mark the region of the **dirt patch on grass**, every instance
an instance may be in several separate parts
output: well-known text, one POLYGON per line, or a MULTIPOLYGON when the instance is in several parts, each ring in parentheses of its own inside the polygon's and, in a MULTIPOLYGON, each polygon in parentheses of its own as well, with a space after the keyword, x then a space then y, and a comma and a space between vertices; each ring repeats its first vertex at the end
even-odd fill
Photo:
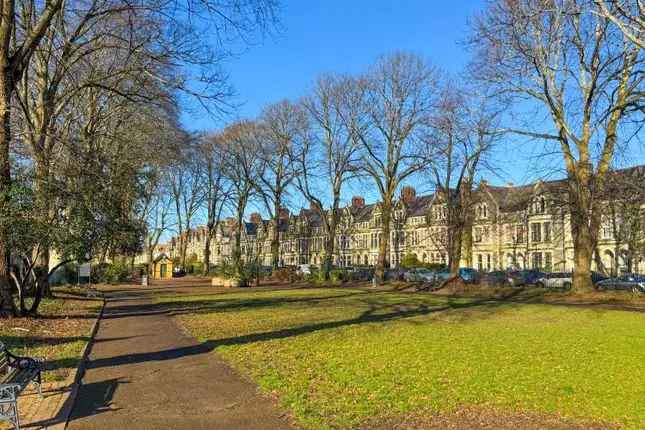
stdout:
POLYGON ((440 414, 428 417, 410 415, 368 420, 357 428, 361 430, 612 430, 621 428, 616 424, 603 422, 570 420, 557 415, 528 412, 505 411, 493 409, 477 408, 463 408, 451 413, 440 414))

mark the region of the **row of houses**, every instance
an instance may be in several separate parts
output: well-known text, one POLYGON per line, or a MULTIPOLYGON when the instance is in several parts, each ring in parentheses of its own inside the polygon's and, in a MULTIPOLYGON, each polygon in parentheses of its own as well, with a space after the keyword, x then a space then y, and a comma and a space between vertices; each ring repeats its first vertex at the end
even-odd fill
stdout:
MULTIPOLYGON (((568 271, 573 269, 573 244, 570 219, 566 204, 567 180, 543 181, 521 186, 493 186, 482 180, 475 189, 470 207, 472 224, 465 236, 461 265, 487 271, 511 268, 537 268, 549 271, 568 271)), ((407 254, 414 254, 422 262, 446 263, 447 206, 441 193, 418 195, 413 187, 403 187, 396 203, 390 230, 389 262, 395 268, 407 254)), ((339 266, 374 265, 377 261, 379 245, 383 238, 380 203, 366 204, 364 197, 356 196, 340 211, 341 223, 336 235, 335 264, 339 266)), ((613 273, 624 271, 645 271, 639 247, 634 245, 633 225, 613 203, 614 193, 602 201, 605 206, 594 265, 594 269, 613 273), (629 226, 631 237, 625 235, 629 226)), ((302 209, 296 214, 284 209, 280 212, 278 226, 280 250, 279 259, 280 265, 322 264, 324 256, 324 230, 319 213, 310 209, 302 209)), ((243 258, 270 265, 272 260, 271 247, 274 222, 254 213, 242 224, 241 247, 243 258)), ((236 227, 235 220, 228 219, 220 223, 211 242, 211 260, 216 266, 231 259, 236 227)), ((196 260, 203 261, 206 227, 197 227, 186 234, 187 255, 196 260)), ((641 183, 645 175, 645 165, 614 172, 613 176, 626 184, 641 183)), ((175 237, 163 249, 172 256, 178 255, 179 238, 175 237)), ((638 213, 645 207, 639 204, 638 213)))

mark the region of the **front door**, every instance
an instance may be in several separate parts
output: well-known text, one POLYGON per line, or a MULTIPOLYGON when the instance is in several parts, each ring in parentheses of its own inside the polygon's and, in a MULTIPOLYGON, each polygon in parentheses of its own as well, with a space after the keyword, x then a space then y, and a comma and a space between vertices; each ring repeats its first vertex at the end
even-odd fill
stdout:
POLYGON ((160 269, 160 278, 162 279, 166 278, 167 266, 166 264, 161 264, 160 269))

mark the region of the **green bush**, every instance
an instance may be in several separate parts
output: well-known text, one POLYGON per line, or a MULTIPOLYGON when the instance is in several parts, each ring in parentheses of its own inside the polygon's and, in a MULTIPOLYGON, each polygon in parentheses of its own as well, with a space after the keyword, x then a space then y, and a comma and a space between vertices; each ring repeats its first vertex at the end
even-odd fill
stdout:
POLYGON ((333 282, 345 282, 349 280, 350 280, 350 275, 346 270, 342 269, 335 269, 330 272, 330 280, 333 282))
POLYGON ((410 253, 405 255, 403 259, 401 260, 400 267, 403 268, 415 268, 420 267, 424 264, 417 258, 416 254, 410 253))
POLYGON ((128 281, 131 277, 131 271, 129 266, 125 264, 112 263, 105 263, 94 266, 92 266, 90 274, 92 283, 105 283, 114 284, 128 281))

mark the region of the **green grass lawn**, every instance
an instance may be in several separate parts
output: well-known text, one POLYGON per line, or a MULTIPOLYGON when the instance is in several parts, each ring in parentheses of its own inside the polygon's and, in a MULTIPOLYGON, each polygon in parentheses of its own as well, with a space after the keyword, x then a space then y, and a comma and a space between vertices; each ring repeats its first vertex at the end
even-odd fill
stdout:
POLYGON ((469 299, 454 300, 430 295, 363 291, 337 288, 225 294, 199 297, 159 298, 162 305, 175 310, 180 323, 202 341, 211 343, 217 352, 242 372, 256 381, 265 392, 275 394, 303 427, 315 429, 356 427, 370 419, 404 415, 425 416, 471 407, 555 414, 571 419, 616 422, 627 428, 645 428, 645 314, 631 312, 548 305, 486 302, 469 299))
POLYGON ((100 308, 101 302, 96 300, 78 300, 71 297, 66 298, 44 299, 40 306, 38 318, 19 318, 0 320, 0 340, 6 344, 11 352, 15 354, 45 358, 47 371, 42 374, 45 382, 61 381, 67 377, 78 365, 83 349, 88 341, 91 328, 100 308))

